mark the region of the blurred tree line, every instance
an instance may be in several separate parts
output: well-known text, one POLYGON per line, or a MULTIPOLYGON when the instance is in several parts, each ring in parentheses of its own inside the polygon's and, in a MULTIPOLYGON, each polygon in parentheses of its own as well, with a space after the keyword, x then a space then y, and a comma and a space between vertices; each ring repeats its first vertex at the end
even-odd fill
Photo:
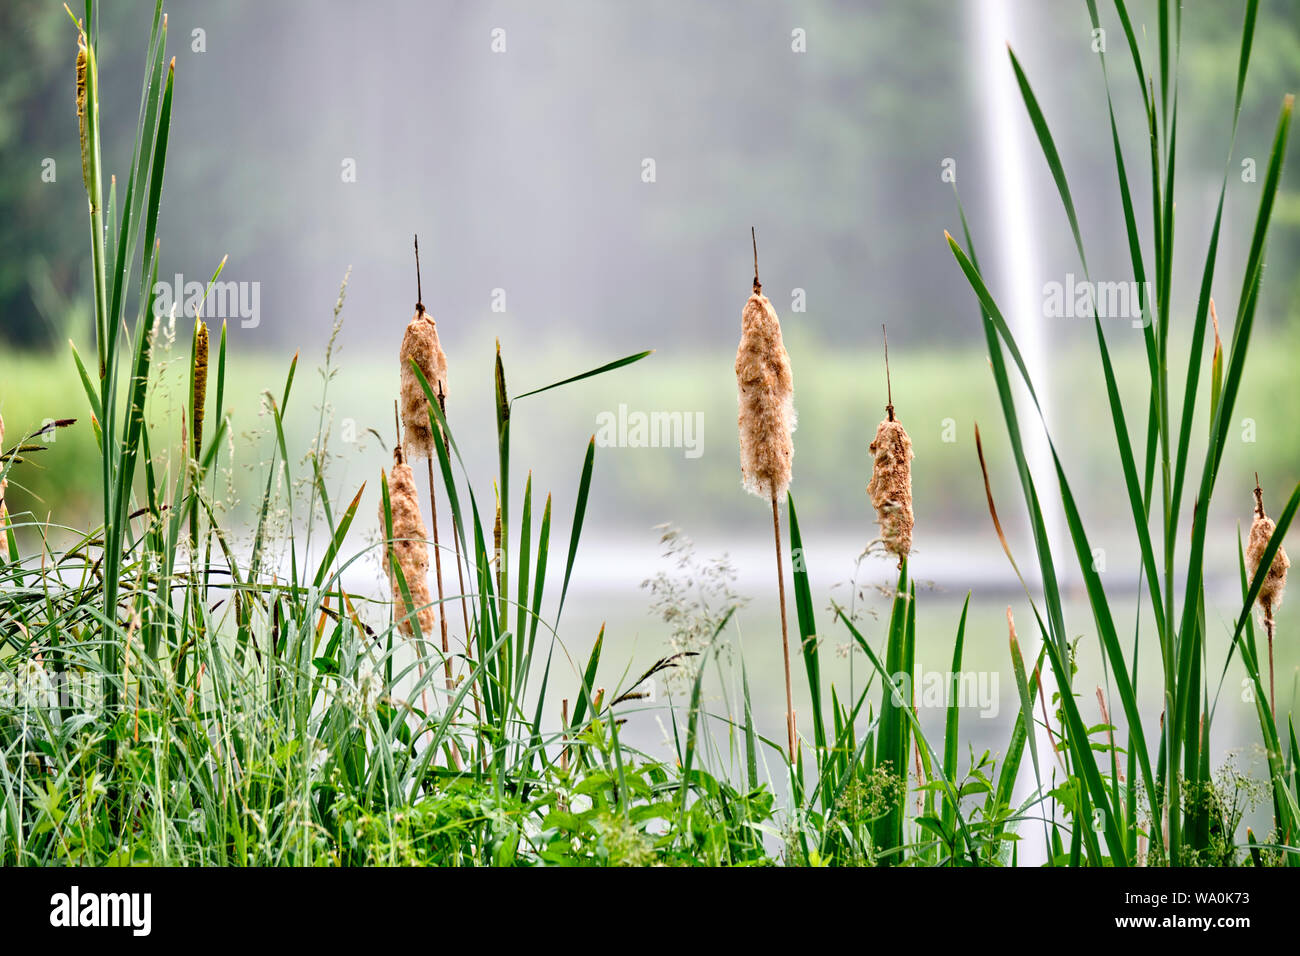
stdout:
MULTIPOLYGON (((943 257, 940 229, 956 220, 951 194, 938 180, 943 157, 960 156, 974 175, 963 180, 963 197, 985 225, 997 212, 981 205, 979 149, 981 116, 967 49, 973 7, 944 0, 828 1, 805 4, 671 4, 646 14, 615 3, 529 8, 537 24, 601 38, 580 51, 548 50, 530 68, 533 81, 495 90, 477 74, 482 63, 428 39, 428 49, 464 84, 440 89, 428 136, 453 120, 471 124, 487 93, 507 95, 517 115, 539 117, 535 135, 570 138, 601 160, 610 140, 644 142, 648 128, 672 115, 664 152, 691 149, 692 176, 658 206, 615 205, 599 210, 612 222, 631 219, 648 252, 634 265, 601 262, 590 291, 571 293, 581 323, 620 313, 627 288, 656 275, 666 298, 710 308, 721 281, 709 264, 686 262, 692 236, 735 233, 736 210, 714 200, 720 181, 760 203, 766 223, 782 223, 801 283, 817 289, 817 330, 828 338, 846 323, 906 314, 902 337, 949 332, 951 315, 973 309, 969 290, 943 257), (811 51, 777 102, 753 97, 755 71, 794 70, 778 42, 766 62, 731 40, 743 28, 788 38, 791 22, 806 30, 811 51), (614 112, 599 97, 608 78, 654 86, 654 99, 631 99, 614 112), (587 102, 556 104, 575 71, 585 72, 587 102), (665 56, 681 61, 681 69, 663 69, 665 56)), ((171 44, 180 59, 188 54, 196 21, 240 58, 206 64, 191 56, 177 100, 167 178, 163 216, 164 268, 204 277, 227 250, 269 275, 305 276, 332 298, 343 254, 300 240, 328 229, 353 233, 357 244, 404 215, 411 199, 399 185, 422 178, 428 158, 385 159, 386 180, 362 204, 313 210, 322 191, 302 170, 302 157, 331 151, 346 129, 388 146, 411 134, 385 88, 371 88, 348 58, 349 43, 376 54, 416 11, 450 28, 472 15, 465 8, 384 3, 359 9, 340 2, 297 3, 201 5, 193 0, 171 0, 171 44), (320 74, 356 69, 360 110, 334 110, 300 73, 304 61, 320 74), (297 100, 304 116, 258 114, 297 100)), ((75 33, 60 5, 52 0, 5 0, 0 15, 0 340, 40 349, 89 329, 89 259, 74 110, 75 33), (58 187, 42 180, 45 161, 54 161, 58 187)), ((1089 25, 1083 1, 1016 6, 1033 19, 1042 48, 1024 51, 1070 173, 1106 198, 1099 222, 1123 243, 1100 72, 1089 56, 1054 56, 1052 51, 1082 43, 1089 25), (1062 103, 1076 103, 1084 124, 1062 123, 1062 103)), ((1224 160, 1243 2, 1185 5, 1180 125, 1180 186, 1219 176, 1224 160)), ((127 168, 151 2, 101 3, 101 71, 109 168, 127 168)), ((1264 0, 1237 149, 1269 141, 1282 93, 1300 88, 1300 0, 1264 0)), ((1293 160, 1275 215, 1270 261, 1300 262, 1300 194, 1293 160)), ((597 211, 577 208, 554 226, 575 257, 606 258, 612 238, 587 225, 597 211)), ((445 156, 435 206, 452 216, 459 181, 484 165, 484 144, 470 141, 463 157, 445 156)), ((1132 99, 1132 67, 1112 10, 1103 1, 1115 98, 1132 99)), ((498 258, 523 261, 497 222, 469 223, 456 241, 469 249, 499 244, 498 258)), ((1300 313, 1300 274, 1270 275, 1273 303, 1300 313)), ((300 291, 290 281, 263 291, 266 310, 291 310, 300 291)), ((1135 22, 1147 25, 1146 62, 1154 66, 1154 2, 1132 3, 1135 22)), ((689 328, 699 308, 674 309, 665 321, 689 328)), ((592 172, 547 170, 542 175, 572 184, 592 172)), ((1182 247, 1191 262, 1204 255, 1203 241, 1193 236, 1182 247)), ((1129 143, 1130 178, 1136 165, 1147 160, 1129 143)), ((1069 249, 1063 226, 1050 240, 1069 249)), ((957 326, 975 342, 977 323, 957 326)), ((744 277, 726 280, 743 293, 744 277)))

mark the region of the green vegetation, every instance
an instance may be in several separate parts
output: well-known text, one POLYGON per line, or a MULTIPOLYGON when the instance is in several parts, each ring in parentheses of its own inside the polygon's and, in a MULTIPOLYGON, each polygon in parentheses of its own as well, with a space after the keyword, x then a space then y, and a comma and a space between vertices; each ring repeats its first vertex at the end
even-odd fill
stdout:
MULTIPOLYGON (((1266 240, 1286 148, 1295 96, 1285 96, 1266 172, 1229 346, 1225 352, 1216 333, 1208 384, 1211 425, 1192 516, 1191 541, 1185 564, 1178 563, 1177 535, 1192 438, 1192 425, 1203 364, 1223 205, 1233 155, 1229 147, 1217 212, 1206 256, 1179 414, 1171 396, 1169 336, 1173 288, 1174 185, 1178 116, 1178 63, 1181 53, 1182 7, 1159 5, 1158 68, 1148 74, 1123 1, 1115 0, 1144 100, 1150 138, 1153 257, 1145 260, 1122 145, 1111 106, 1111 128, 1134 277, 1143 287, 1150 275, 1155 298, 1142 301, 1150 389, 1148 401, 1139 405, 1148 423, 1144 458, 1137 458, 1131 437, 1141 419, 1122 403, 1101 320, 1094 320, 1117 449, 1153 612, 1164 686, 1161 728, 1151 735, 1143 729, 1135 688, 1143 628, 1138 621, 1128 659, 1075 499, 1054 443, 1051 448, 1062 503, 1112 684, 1127 721, 1126 774, 1106 726, 1110 768, 1099 764, 1095 742, 1072 692, 1072 646, 1063 615, 1058 573, 1044 523, 1040 495, 1028 468, 1007 362, 1008 354, 1040 417, 1041 407, 1028 369, 979 269, 968 229, 965 250, 949 235, 949 246, 979 299, 990 356, 1034 534, 1047 614, 1034 610, 1046 656, 1059 689, 1062 744, 1071 778, 1067 804, 1076 820, 1093 819, 1097 826, 1072 828, 1069 860, 1122 865, 1139 859, 1143 835, 1152 860, 1177 865, 1203 859, 1211 845, 1211 814, 1200 796, 1210 781, 1209 735, 1222 686, 1206 656, 1205 561, 1209 510, 1245 367, 1263 271, 1266 240), (1186 588, 1180 615, 1174 598, 1180 579, 1186 588)), ((1300 827, 1299 781, 1286 765, 1299 759, 1293 725, 1280 731, 1263 684, 1250 611, 1300 502, 1299 484, 1285 504, 1257 572, 1250 576, 1241 557, 1242 603, 1228 655, 1239 654, 1252 682, 1274 804, 1273 850, 1284 851, 1287 864, 1300 866, 1300 855, 1292 850, 1300 827)), ((1043 153, 1056 182, 1085 276, 1088 266, 1074 205, 1051 130, 1014 52, 1012 64, 1043 153)), ((1237 76, 1232 135, 1244 92, 1259 4, 1247 2, 1237 76)), ((1110 104, 1111 82, 1105 54, 1100 57, 1110 104)), ((1095 0, 1087 0, 1093 26, 1100 26, 1095 0)), ((998 523, 992 496, 988 508, 998 523)))
MULTIPOLYGON (((596 441, 585 447, 572 508, 541 497, 511 451, 516 413, 579 381, 630 374, 645 352, 514 392, 499 348, 490 388, 495 471, 490 483, 471 482, 455 424, 426 382, 439 483, 467 586, 438 603, 445 620, 464 622, 444 684, 444 653, 422 629, 403 576, 394 571, 403 601, 377 600, 344 587, 344 575, 385 546, 358 544, 353 522, 376 507, 390 539, 394 516, 386 480, 330 493, 325 411, 335 360, 327 347, 315 433, 305 454, 290 445, 285 416, 302 403, 296 356, 264 403, 271 427, 269 460, 259 465, 256 517, 247 547, 221 518, 219 472, 230 453, 232 386, 225 335, 196 323, 174 417, 146 415, 148 392, 162 380, 151 297, 161 249, 156 232, 174 95, 160 0, 153 18, 133 161, 122 189, 103 187, 93 0, 85 8, 84 154, 94 263, 95 353, 71 356, 95 437, 99 522, 87 532, 51 528, 31 511, 7 516, 0 565, 0 864, 461 865, 1015 865, 1023 838, 1042 839, 1050 865, 1300 865, 1300 750, 1291 718, 1269 711, 1251 614, 1265 571, 1300 505, 1300 486, 1276 513, 1278 531, 1253 578, 1241 559, 1241 594, 1226 662, 1212 661, 1204 584, 1210 506, 1245 377, 1269 220, 1293 105, 1283 105, 1230 341, 1210 366, 1208 439, 1197 479, 1193 433, 1218 232, 1211 242, 1178 405, 1178 356, 1171 352, 1174 139, 1181 8, 1161 5, 1160 70, 1148 79, 1135 42, 1131 48, 1151 126, 1155 297, 1144 344, 1149 393, 1126 405, 1100 324, 1095 327, 1125 497, 1112 474, 1112 496, 1131 511, 1151 608, 1125 633, 1099 576, 1065 465, 1056 455, 1057 489, 1034 485, 1011 383, 1031 376, 981 274, 969 232, 950 249, 978 297, 998 402, 1035 542, 1042 594, 1028 592, 1042 649, 1026 656, 1008 613, 1009 661, 1019 712, 998 756, 966 747, 957 691, 966 654, 969 597, 953 627, 942 739, 928 735, 917 714, 917 585, 901 560, 881 647, 867 637, 852 603, 819 609, 794 496, 785 501, 797 659, 809 702, 796 759, 756 729, 747 660, 722 654, 741 602, 724 584, 695 577, 704 597, 658 589, 655 602, 681 642, 646 671, 613 678, 602 631, 560 639, 595 474, 596 441), (1272 833, 1237 833, 1257 786, 1209 763, 1208 737, 1226 668, 1237 658, 1252 681, 1267 764, 1272 833), (1107 672, 1096 724, 1089 690, 1073 687, 1078 644, 1042 514, 1047 496, 1060 497, 1107 672), (840 634, 870 662, 869 678, 846 694, 827 679, 822 642, 840 634), (673 746, 672 761, 656 760, 623 739, 626 719, 653 711, 673 746), (1155 728, 1138 707, 1139 653, 1160 665, 1165 718, 1155 728), (728 671, 737 692, 716 709, 702 689, 709 668, 728 671), (1177 548, 1183 491, 1198 480, 1187 553, 1177 548), (664 705, 643 699, 652 678, 675 688, 664 705), (1044 763, 1035 741, 1050 735, 1053 765, 1044 763), (555 615, 543 618, 543 601, 559 594, 555 615)), ((30 428, 12 416, 0 476, 16 481, 44 455, 46 409, 32 409, 30 428)), ((1060 160, 1029 80, 1012 60, 1076 239, 1079 232, 1060 160)), ((1118 133, 1114 139, 1135 274, 1148 274, 1118 133)), ((1257 9, 1249 2, 1236 85, 1241 103, 1257 9)), ((979 453, 987 477, 1006 461, 979 453)), ((57 520, 62 505, 53 489, 44 503, 57 520)), ((770 639, 748 653, 775 655, 770 639)), ((857 478, 839 493, 862 495, 857 478)))

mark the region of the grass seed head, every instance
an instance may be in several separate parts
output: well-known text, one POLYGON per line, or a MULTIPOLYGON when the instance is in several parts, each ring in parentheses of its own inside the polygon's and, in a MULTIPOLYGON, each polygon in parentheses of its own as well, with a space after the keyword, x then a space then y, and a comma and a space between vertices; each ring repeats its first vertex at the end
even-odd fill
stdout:
POLYGON ((789 358, 783 343, 779 319, 770 302, 761 292, 755 279, 755 289, 742 310, 742 333, 735 363, 739 405, 738 426, 742 477, 745 489, 767 501, 786 494, 792 478, 793 432, 797 424, 793 401, 793 383, 789 358))
MULTIPOLYGON (((422 519, 413 471, 403 458, 400 449, 394 452, 395 461, 388 482, 392 521, 392 535, 387 552, 385 569, 390 581, 395 606, 406 609, 397 615, 402 619, 398 629, 409 638, 414 632, 402 593, 401 586, 393 569, 394 564, 399 567, 408 589, 413 607, 419 609, 417 615, 422 635, 427 637, 432 634, 436 621, 427 586, 428 556, 427 531, 422 519)), ((382 502, 380 508, 380 528, 385 528, 382 502)))
MULTIPOLYGON (((1246 555, 1249 572, 1253 579, 1261 563, 1266 549, 1275 530, 1275 522, 1265 515, 1262 500, 1262 491, 1257 481, 1255 492, 1255 514, 1249 533, 1246 555)), ((1271 621, 1273 612, 1282 602, 1290 560, 1279 542, 1279 546, 1262 584, 1257 599, 1267 621, 1271 621)))
POLYGON ((876 512, 886 550, 899 556, 899 566, 911 550, 914 517, 912 499, 910 462, 914 456, 910 437, 901 423, 895 419, 886 419, 879 424, 875 437, 869 447, 873 457, 872 477, 867 487, 868 494, 876 512))

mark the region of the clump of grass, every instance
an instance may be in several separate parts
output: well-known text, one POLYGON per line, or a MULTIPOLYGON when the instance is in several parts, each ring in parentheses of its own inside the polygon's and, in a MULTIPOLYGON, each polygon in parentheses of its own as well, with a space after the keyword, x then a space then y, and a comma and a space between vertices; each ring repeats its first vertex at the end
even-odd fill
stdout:
MULTIPOLYGON (((735 589, 736 572, 726 555, 706 560, 696 554, 693 542, 675 526, 663 525, 661 529, 660 543, 663 557, 672 563, 673 571, 662 571, 642 582, 641 587, 650 593, 650 612, 669 626, 668 657, 676 663, 665 675, 669 691, 688 694, 700 667, 700 658, 732 616, 748 602, 735 589)), ((715 659, 721 652, 715 648, 715 659)))
MULTIPOLYGON (((137 139, 123 204, 101 184, 95 17, 78 27, 96 305, 96 364, 74 357, 92 415, 95 444, 103 471, 103 525, 74 534, 64 550, 30 512, 10 517, 39 547, 0 561, 0 864, 523 864, 663 859, 734 861, 726 841, 696 844, 696 832, 737 835, 754 854, 753 827, 770 819, 770 796, 755 800, 683 775, 619 742, 615 708, 638 698, 596 677, 602 636, 569 696, 576 704, 559 730, 541 724, 548 690, 563 680, 559 617, 543 620, 552 513, 549 496, 539 526, 533 521, 531 481, 524 486, 522 526, 511 527, 507 421, 510 403, 644 359, 642 353, 509 397, 498 365, 500 548, 495 554, 459 457, 443 405, 447 386, 411 368, 418 392, 407 424, 424 424, 446 488, 453 530, 476 579, 464 596, 477 613, 465 633, 482 651, 435 708, 410 706, 411 692, 426 690, 424 646, 437 612, 428 592, 428 548, 416 483, 400 434, 392 468, 380 484, 386 594, 353 593, 344 586, 344 572, 370 552, 348 553, 348 537, 366 491, 354 488, 337 508, 324 443, 326 394, 312 451, 303 459, 293 457, 284 433, 299 357, 294 355, 281 389, 263 394, 270 432, 248 550, 239 546, 243 529, 224 526, 206 481, 231 450, 225 342, 195 325, 178 468, 172 469, 173 435, 151 427, 143 412, 162 375, 153 348, 170 337, 155 319, 159 208, 175 74, 166 53, 167 21, 157 3, 150 35, 137 139), (664 818, 679 789, 694 792, 698 831, 651 835, 648 820, 664 818), (574 794, 569 815, 553 813, 562 787, 574 794), (513 565, 505 555, 514 530, 520 553, 513 565), (389 622, 375 626, 375 607, 392 610, 389 622), (723 824, 722 802, 744 822, 723 824), (295 481, 295 463, 304 459, 310 474, 295 481)), ((594 443, 589 443, 569 536, 560 606, 573 569, 593 472, 594 443)), ((0 453, 0 481, 39 444, 31 444, 61 419, 0 453)))

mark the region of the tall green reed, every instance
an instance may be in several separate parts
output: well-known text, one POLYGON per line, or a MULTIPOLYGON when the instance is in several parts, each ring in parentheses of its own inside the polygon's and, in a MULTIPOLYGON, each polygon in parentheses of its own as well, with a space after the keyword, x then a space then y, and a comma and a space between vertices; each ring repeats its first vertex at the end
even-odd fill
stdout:
MULTIPOLYGON (((1206 670, 1205 559, 1211 502, 1254 324, 1266 239, 1286 148, 1294 97, 1285 97, 1260 194, 1259 207, 1241 287, 1226 370, 1211 366, 1210 435, 1193 504, 1191 539, 1185 561, 1177 561, 1177 538, 1200 377, 1205 374, 1203 350, 1232 148, 1231 142, 1202 274, 1176 431, 1173 426, 1169 346, 1173 296, 1174 208, 1182 6, 1163 0, 1158 4, 1159 69, 1148 73, 1124 0, 1114 0, 1140 89, 1150 142, 1152 270, 1148 273, 1103 51, 1099 53, 1131 264, 1140 291, 1151 277, 1155 300, 1140 300, 1150 392, 1141 412, 1123 406, 1106 334, 1099 318, 1094 319, 1111 423, 1150 600, 1161 665, 1163 696, 1160 733, 1154 739, 1144 730, 1136 693, 1142 622, 1136 622, 1133 652, 1126 657, 1108 595, 1093 564, 1088 536, 1054 442, 1048 437, 1060 498, 1109 677, 1113 680, 1128 724, 1128 777, 1124 784, 1115 760, 1108 778, 1095 760, 1088 727, 1072 692, 1072 674, 1055 559, 1045 531, 1040 493, 1028 468, 1006 360, 1008 354, 1045 428, 1046 424, 1028 367, 977 265, 968 229, 965 250, 949 235, 951 250, 979 300, 992 366, 1032 527, 1048 614, 1038 620, 1060 696, 1071 768, 1082 782, 1075 814, 1075 835, 1082 829, 1086 859, 1120 866, 1136 862, 1140 829, 1150 842, 1150 859, 1175 865, 1192 862, 1209 847, 1210 833, 1203 794, 1210 785, 1209 736, 1220 689, 1210 692, 1206 670), (1133 784, 1139 779, 1146 796, 1149 825, 1141 828, 1133 784), (1103 847, 1078 823, 1097 810, 1103 847), (1146 443, 1141 474, 1133 443, 1145 417, 1146 443), (1180 613, 1174 593, 1180 578, 1184 587, 1180 613), (1152 505, 1158 465, 1160 498, 1152 505)), ((1038 140, 1058 190, 1085 276, 1089 271, 1077 216, 1058 150, 1025 72, 1013 51, 1009 59, 1038 140)), ((1260 727, 1269 762, 1277 841, 1285 847, 1297 833, 1296 794, 1287 777, 1274 716, 1259 706, 1260 727)), ((1243 587, 1243 606, 1232 634, 1229 657, 1238 650, 1258 693, 1259 666, 1251 641, 1241 640, 1262 576, 1243 587)), ((1250 0, 1245 9, 1231 135, 1234 142, 1259 4, 1250 0)), ((1284 510, 1267 561, 1284 536, 1300 499, 1299 485, 1284 510)), ((1101 27, 1095 0, 1086 0, 1093 29, 1101 27)), ((1286 859, 1300 865, 1300 853, 1290 849, 1286 859)))

